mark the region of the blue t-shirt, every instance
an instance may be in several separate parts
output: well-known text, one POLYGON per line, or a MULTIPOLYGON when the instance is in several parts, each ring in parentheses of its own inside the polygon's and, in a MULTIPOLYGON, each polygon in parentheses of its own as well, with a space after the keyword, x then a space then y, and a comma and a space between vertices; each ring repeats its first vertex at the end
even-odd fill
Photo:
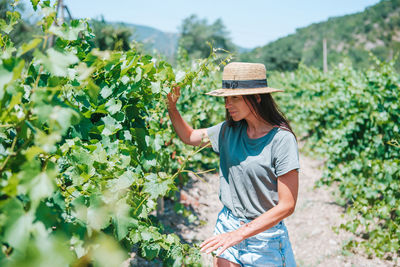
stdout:
POLYGON ((231 210, 234 215, 240 218, 253 219, 267 211, 278 204, 277 178, 294 169, 299 170, 299 161, 297 141, 294 135, 289 131, 277 127, 273 129, 264 136, 254 139, 249 138, 247 134, 247 124, 244 120, 230 127, 226 122, 222 122, 207 129, 208 134, 213 150, 220 154, 220 167, 219 171, 220 179, 220 191, 219 196, 222 203, 231 210))

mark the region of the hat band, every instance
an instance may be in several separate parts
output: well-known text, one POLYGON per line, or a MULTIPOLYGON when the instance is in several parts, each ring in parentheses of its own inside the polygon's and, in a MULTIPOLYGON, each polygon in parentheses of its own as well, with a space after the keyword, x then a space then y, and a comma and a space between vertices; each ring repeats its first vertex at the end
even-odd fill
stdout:
POLYGON ((239 89, 258 88, 263 88, 268 87, 267 81, 266 79, 263 79, 259 80, 222 80, 222 88, 225 89, 239 89))

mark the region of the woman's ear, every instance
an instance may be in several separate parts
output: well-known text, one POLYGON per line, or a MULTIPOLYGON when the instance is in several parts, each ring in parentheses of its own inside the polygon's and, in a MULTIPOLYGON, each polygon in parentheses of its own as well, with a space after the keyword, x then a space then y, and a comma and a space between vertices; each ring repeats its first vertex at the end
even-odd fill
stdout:
POLYGON ((255 95, 257 103, 260 103, 261 102, 261 98, 260 95, 256 94, 258 95, 255 95))

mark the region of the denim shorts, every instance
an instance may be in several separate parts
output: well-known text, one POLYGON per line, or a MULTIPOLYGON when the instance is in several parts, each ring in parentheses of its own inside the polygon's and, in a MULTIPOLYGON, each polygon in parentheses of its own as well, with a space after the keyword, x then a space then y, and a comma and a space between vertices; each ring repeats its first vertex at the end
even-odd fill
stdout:
MULTIPOLYGON (((219 257, 241 265, 242 266, 257 266, 280 267, 295 267, 296 265, 293 253, 289 239, 287 229, 282 220, 281 222, 269 229, 256 235, 252 236, 233 246, 225 250, 219 257)), ((252 221, 235 217, 228 208, 224 207, 219 213, 214 232, 214 235, 233 231, 239 228, 242 224, 252 221)))

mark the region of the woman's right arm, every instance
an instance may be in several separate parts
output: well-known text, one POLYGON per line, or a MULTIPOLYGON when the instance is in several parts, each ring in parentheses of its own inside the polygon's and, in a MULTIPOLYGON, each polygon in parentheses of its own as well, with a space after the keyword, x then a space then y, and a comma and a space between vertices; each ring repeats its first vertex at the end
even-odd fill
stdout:
POLYGON ((205 146, 209 144, 208 134, 207 133, 207 129, 203 128, 204 129, 193 129, 182 117, 176 107, 177 100, 179 99, 180 93, 180 87, 173 87, 172 92, 169 93, 167 97, 168 111, 172 124, 177 134, 182 141, 186 144, 196 146, 205 146))

